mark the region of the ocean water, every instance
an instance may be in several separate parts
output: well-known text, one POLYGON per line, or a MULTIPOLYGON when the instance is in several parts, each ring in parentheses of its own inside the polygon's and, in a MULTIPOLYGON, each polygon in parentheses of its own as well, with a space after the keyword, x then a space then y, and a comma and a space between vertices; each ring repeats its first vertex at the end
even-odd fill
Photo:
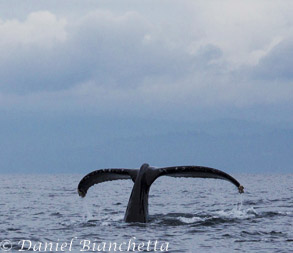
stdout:
POLYGON ((235 187, 230 183, 225 181, 212 179, 198 179, 161 177, 151 186, 149 201, 150 222, 146 224, 125 223, 123 219, 133 183, 129 180, 123 180, 108 182, 93 186, 89 191, 85 199, 81 199, 76 192, 76 188, 83 175, 0 175, 0 252, 6 250, 11 252, 28 251, 57 252, 93 252, 97 251, 112 252, 161 252, 231 252, 293 252, 293 174, 289 175, 233 175, 245 188, 245 193, 240 195, 235 187))

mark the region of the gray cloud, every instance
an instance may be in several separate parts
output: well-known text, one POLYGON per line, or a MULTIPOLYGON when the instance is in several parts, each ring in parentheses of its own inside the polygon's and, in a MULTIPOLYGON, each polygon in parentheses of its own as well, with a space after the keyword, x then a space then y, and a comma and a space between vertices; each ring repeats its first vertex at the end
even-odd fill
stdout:
MULTIPOLYGON (((132 12, 117 16, 107 11, 94 11, 68 25, 64 25, 62 20, 58 20, 53 14, 42 12, 32 14, 22 23, 18 22, 7 29, 29 30, 30 27, 38 26, 37 19, 31 21, 30 16, 37 16, 41 20, 43 16, 51 15, 56 23, 50 25, 50 20, 44 25, 44 29, 49 25, 58 26, 63 25, 64 40, 51 42, 48 46, 43 44, 48 36, 45 30, 44 41, 36 39, 24 41, 25 37, 37 37, 39 29, 23 36, 24 38, 11 38, 15 40, 12 46, 8 43, 1 48, 4 54, 7 46, 11 49, 5 60, 1 62, 1 69, 0 78, 2 91, 17 93, 26 93, 38 91, 62 90, 83 82, 94 81, 100 85, 118 85, 126 87, 136 85, 147 76, 158 75, 166 75, 173 76, 183 71, 191 57, 182 51, 178 52, 174 49, 168 49, 165 41, 159 40, 152 41, 152 32, 153 26, 136 13, 132 12)), ((58 35, 52 34, 53 39, 58 35)))
MULTIPOLYGON (((91 108, 95 111, 116 110, 135 113, 159 110, 166 113, 170 110, 194 110, 189 108, 214 108, 223 106, 250 107, 256 105, 290 104, 292 100, 292 89, 290 81, 292 74, 290 70, 291 62, 290 53, 292 48, 284 34, 277 34, 276 29, 285 22, 278 18, 272 32, 268 29, 264 29, 264 35, 257 34, 255 39, 244 41, 239 39, 255 34, 253 28, 244 16, 231 15, 220 19, 220 23, 236 20, 245 28, 240 34, 239 28, 230 24, 216 27, 209 22, 210 18, 206 8, 210 5, 199 2, 196 7, 206 10, 194 19, 191 11, 187 11, 186 18, 189 22, 175 20, 163 14, 163 18, 140 9, 118 12, 110 9, 76 12, 72 15, 44 11, 31 13, 23 19, 3 19, 0 24, 0 50, 2 57, 0 61, 0 108, 25 108, 39 110, 73 110, 91 108), (276 77, 281 83, 275 83, 276 77), (235 34, 242 37, 236 39, 235 34)), ((194 5, 187 1, 181 8, 186 10, 194 5)), ((291 25, 286 30, 291 35, 291 25)), ((264 21, 259 27, 265 27, 264 21)))
POLYGON ((255 78, 267 80, 290 81, 292 81, 293 77, 293 73, 292 69, 293 63, 293 42, 292 37, 283 41, 279 44, 267 55, 261 59, 258 65, 252 72, 255 78))

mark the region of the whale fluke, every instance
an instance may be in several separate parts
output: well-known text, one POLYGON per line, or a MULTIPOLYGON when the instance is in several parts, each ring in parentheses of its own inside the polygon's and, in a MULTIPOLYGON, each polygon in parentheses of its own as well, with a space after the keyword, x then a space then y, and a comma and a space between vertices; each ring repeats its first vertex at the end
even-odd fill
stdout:
POLYGON ((239 193, 243 193, 244 191, 243 192, 244 187, 240 185, 240 183, 234 178, 228 174, 220 170, 208 167, 200 166, 173 166, 175 167, 171 167, 161 168, 157 169, 157 175, 153 180, 155 181, 158 177, 162 176, 179 177, 183 177, 204 178, 209 178, 220 179, 228 181, 232 183, 238 188, 239 192, 239 193))
POLYGON ((143 164, 140 169, 105 169, 93 171, 85 176, 80 182, 78 186, 78 192, 81 197, 85 197, 86 194, 89 188, 95 184, 113 180, 130 179, 135 183, 133 187, 126 211, 124 220, 127 222, 147 222, 148 216, 148 196, 150 187, 155 180, 161 176, 180 177, 206 178, 210 178, 226 180, 235 185, 238 189, 239 193, 244 193, 244 187, 233 177, 223 171, 212 168, 200 166, 179 166, 159 168, 151 167, 147 164, 143 164))
POLYGON ((133 182, 135 182, 136 177, 138 173, 138 170, 125 169, 121 168, 116 168, 118 169, 104 169, 96 170, 90 173, 83 177, 78 186, 78 193, 81 197, 85 197, 89 188, 94 185, 100 183, 108 181, 119 180, 128 179, 132 179, 133 182))

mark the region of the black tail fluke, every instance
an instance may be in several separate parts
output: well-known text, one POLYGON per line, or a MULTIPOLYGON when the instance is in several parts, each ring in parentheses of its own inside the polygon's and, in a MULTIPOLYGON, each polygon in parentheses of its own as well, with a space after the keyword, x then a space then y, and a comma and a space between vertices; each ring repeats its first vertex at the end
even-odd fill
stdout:
POLYGON ((81 197, 85 197, 89 188, 94 185, 100 183, 108 181, 118 180, 131 179, 134 183, 138 172, 138 170, 126 169, 100 169, 102 170, 97 170, 90 173, 85 176, 80 182, 77 189, 78 193, 81 197))

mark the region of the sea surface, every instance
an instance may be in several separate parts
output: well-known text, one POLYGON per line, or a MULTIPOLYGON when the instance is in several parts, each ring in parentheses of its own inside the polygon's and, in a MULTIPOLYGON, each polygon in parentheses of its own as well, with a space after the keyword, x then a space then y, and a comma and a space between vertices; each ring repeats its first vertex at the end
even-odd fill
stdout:
POLYGON ((198 179, 161 177, 151 186, 149 201, 150 222, 146 224, 132 223, 125 223, 123 219, 133 184, 131 180, 123 180, 108 182, 93 186, 84 200, 78 196, 76 189, 80 179, 85 175, 61 175, 0 175, 0 250, 7 250, 11 252, 28 251, 57 252, 94 252, 100 250, 106 252, 137 252, 141 251, 148 252, 213 252, 279 252, 293 252, 293 174, 285 175, 233 175, 245 188, 245 193, 240 195, 234 185, 226 181, 213 179, 198 179))

